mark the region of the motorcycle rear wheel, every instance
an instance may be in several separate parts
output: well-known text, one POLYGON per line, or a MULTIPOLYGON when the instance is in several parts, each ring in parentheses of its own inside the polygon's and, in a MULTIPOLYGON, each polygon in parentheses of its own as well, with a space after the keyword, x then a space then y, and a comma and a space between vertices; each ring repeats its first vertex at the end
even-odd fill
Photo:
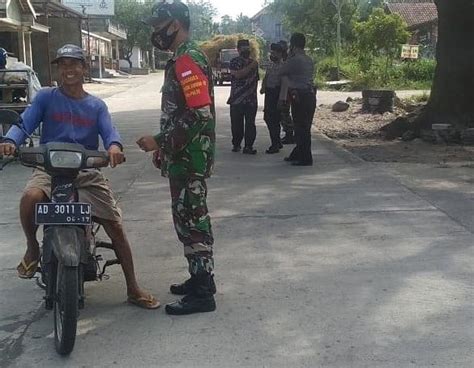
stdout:
POLYGON ((61 355, 69 355, 72 351, 74 347, 76 337, 78 314, 79 291, 78 282, 79 282, 78 267, 66 267, 60 264, 57 269, 56 292, 54 304, 54 328, 55 344, 57 352, 61 355))

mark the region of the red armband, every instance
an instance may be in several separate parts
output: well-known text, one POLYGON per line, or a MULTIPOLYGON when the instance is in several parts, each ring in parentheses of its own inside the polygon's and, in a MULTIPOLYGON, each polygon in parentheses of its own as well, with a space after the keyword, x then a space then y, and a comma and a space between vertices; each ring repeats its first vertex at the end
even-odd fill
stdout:
POLYGON ((199 108, 210 105, 212 101, 209 92, 209 81, 203 71, 189 55, 183 55, 176 60, 176 72, 177 78, 181 85, 187 103, 187 107, 192 108, 199 108))

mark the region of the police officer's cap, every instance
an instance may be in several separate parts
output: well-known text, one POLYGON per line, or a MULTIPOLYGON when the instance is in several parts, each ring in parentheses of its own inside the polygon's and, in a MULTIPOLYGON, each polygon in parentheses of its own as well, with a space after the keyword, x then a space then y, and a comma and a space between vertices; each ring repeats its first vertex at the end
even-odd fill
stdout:
POLYGON ((182 24, 189 25, 190 21, 190 14, 188 6, 178 0, 162 0, 155 3, 152 8, 152 15, 143 21, 149 25, 154 26, 166 20, 176 19, 182 23, 182 24))

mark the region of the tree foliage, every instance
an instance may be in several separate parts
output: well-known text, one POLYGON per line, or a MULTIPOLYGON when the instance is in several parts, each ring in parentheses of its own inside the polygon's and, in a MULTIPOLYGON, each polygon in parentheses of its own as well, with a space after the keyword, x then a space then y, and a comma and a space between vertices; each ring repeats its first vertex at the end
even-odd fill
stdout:
POLYGON ((360 0, 358 4, 359 16, 362 21, 367 20, 374 8, 378 8, 383 6, 385 0, 360 0))
MULTIPOLYGON (((310 47, 320 49, 324 53, 330 53, 335 49, 336 43, 337 13, 337 9, 331 1, 327 0, 275 0, 271 5, 275 11, 283 15, 287 27, 293 32, 297 31, 308 35, 308 43, 310 47)), ((342 22, 341 29, 342 43, 347 42, 353 39, 352 23, 357 14, 357 7, 358 1, 354 0, 341 0, 343 4, 341 11, 342 22)))
POLYGON ((358 22, 354 26, 357 42, 357 46, 362 68, 366 70, 371 67, 371 61, 375 57, 382 56, 386 57, 387 65, 387 69, 391 64, 400 51, 400 45, 407 42, 410 36, 405 21, 399 15, 393 14, 387 14, 382 8, 376 8, 366 21, 358 22))
POLYGON ((133 67, 131 60, 131 57, 133 53, 133 48, 137 46, 144 50, 151 50, 152 47, 150 39, 150 29, 142 23, 143 19, 150 15, 153 1, 149 0, 142 2, 138 2, 135 0, 116 0, 115 5, 115 15, 114 20, 125 28, 127 33, 127 39, 121 43, 121 51, 123 58, 129 62, 130 68, 133 67))
POLYGON ((216 8, 207 0, 188 0, 187 2, 190 12, 192 29, 192 33, 193 39, 200 41, 206 40, 212 37, 218 30, 218 24, 215 23, 213 19, 216 16, 217 12, 216 8))
POLYGON ((221 19, 219 30, 219 34, 230 35, 240 33, 248 33, 252 28, 252 24, 251 20, 248 16, 244 16, 242 13, 234 19, 228 15, 224 15, 221 19))

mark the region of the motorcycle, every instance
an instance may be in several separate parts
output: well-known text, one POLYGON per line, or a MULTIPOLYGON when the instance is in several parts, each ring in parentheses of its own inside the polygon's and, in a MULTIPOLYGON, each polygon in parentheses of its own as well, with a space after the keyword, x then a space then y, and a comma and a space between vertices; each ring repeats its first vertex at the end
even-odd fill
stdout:
MULTIPOLYGON (((121 263, 116 259, 105 261, 97 252, 100 248, 113 250, 112 243, 96 241, 96 236, 101 226, 93 223, 91 204, 79 202, 78 192, 74 185, 75 179, 82 170, 97 170, 109 165, 108 155, 104 152, 87 150, 79 144, 61 143, 48 143, 34 147, 32 138, 24 129, 20 116, 15 111, 3 110, 0 114, 0 122, 18 126, 29 138, 29 147, 20 147, 15 159, 25 166, 43 170, 51 176, 51 197, 48 202, 36 204, 35 223, 44 227, 44 234, 38 271, 42 276, 36 281, 45 291, 45 308, 53 311, 55 348, 60 355, 67 355, 72 352, 75 343, 79 310, 85 308, 85 300, 84 283, 104 279, 107 267, 121 263)), ((0 170, 13 161, 12 159, 0 167, 0 170)))

